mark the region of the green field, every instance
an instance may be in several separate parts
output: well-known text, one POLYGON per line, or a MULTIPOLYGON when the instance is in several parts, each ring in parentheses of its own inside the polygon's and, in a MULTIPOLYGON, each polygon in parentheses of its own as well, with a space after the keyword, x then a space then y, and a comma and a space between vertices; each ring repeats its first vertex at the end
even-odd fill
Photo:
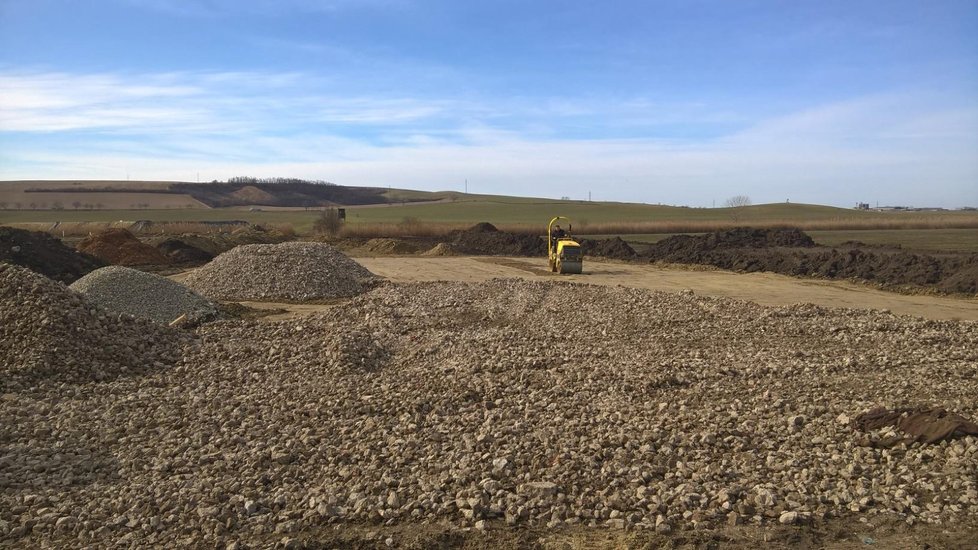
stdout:
MULTIPOLYGON (((822 244, 835 245, 851 239, 871 244, 896 244, 913 249, 978 251, 978 213, 961 211, 947 212, 874 212, 804 204, 766 204, 735 209, 723 208, 692 208, 626 203, 573 201, 463 195, 446 192, 445 197, 456 199, 442 202, 347 208, 347 223, 352 227, 369 227, 373 224, 399 225, 408 220, 424 224, 447 224, 463 226, 483 221, 505 226, 543 227, 553 215, 568 216, 580 232, 627 235, 631 242, 658 240, 674 233, 704 232, 734 225, 795 226, 803 228, 822 244)), ((242 220, 250 223, 292 227, 301 234, 309 234, 319 210, 169 209, 159 210, 0 210, 0 224, 36 223, 38 228, 56 222, 106 222, 148 220, 162 222, 189 222, 242 220)), ((406 199, 411 198, 410 192, 398 191, 406 199)))
MULTIPOLYGON (((937 217, 946 220, 970 220, 978 223, 978 212, 884 212, 862 211, 825 206, 797 204, 766 204, 735 209, 725 208, 693 208, 627 203, 573 201, 509 198, 483 198, 419 204, 396 204, 387 206, 347 207, 348 221, 396 223, 410 217, 422 222, 449 223, 472 223, 486 221, 497 224, 518 223, 545 223, 553 215, 564 215, 581 224, 594 223, 675 221, 733 222, 818 221, 848 220, 881 222, 930 219, 937 217)), ((314 210, 265 210, 256 212, 239 209, 141 209, 133 210, 0 210, 0 223, 142 220, 164 221, 243 220, 255 223, 294 223, 298 226, 311 222, 318 213, 314 210)))

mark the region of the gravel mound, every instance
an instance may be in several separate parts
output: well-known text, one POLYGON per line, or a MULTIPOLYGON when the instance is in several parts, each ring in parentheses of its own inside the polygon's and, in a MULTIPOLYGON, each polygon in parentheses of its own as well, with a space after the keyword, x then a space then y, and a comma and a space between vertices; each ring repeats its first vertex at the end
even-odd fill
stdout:
POLYGON ((17 449, 51 444, 51 433, 64 433, 89 453, 82 468, 72 458, 58 470, 74 477, 34 474, 38 454, 9 453, 0 475, 0 517, 10 525, 6 540, 29 546, 101 546, 120 545, 224 547, 235 542, 259 548, 290 537, 316 548, 327 524, 446 523, 461 526, 593 527, 667 532, 707 527, 808 523, 841 516, 872 521, 884 516, 908 522, 940 522, 944 527, 973 525, 978 514, 978 438, 965 435, 935 445, 901 444, 887 450, 862 443, 886 434, 864 434, 851 424, 863 412, 926 404, 974 420, 978 412, 978 323, 928 321, 878 312, 799 306, 770 308, 736 300, 562 283, 497 280, 482 284, 434 283, 384 286, 316 316, 283 322, 221 321, 197 328, 201 344, 187 352, 180 365, 154 375, 81 390, 71 399, 0 401, 4 417, 15 418, 4 442, 17 449))
POLYGON ((290 242, 279 244, 261 244, 240 246, 220 255, 209 263, 193 271, 185 280, 186 285, 208 298, 220 300, 283 300, 302 301, 353 296, 370 289, 377 279, 372 273, 328 244, 304 242, 290 242))
POLYGON ((483 222, 463 231, 457 231, 452 234, 451 246, 458 252, 467 255, 496 255, 519 256, 546 256, 546 243, 544 239, 538 236, 512 234, 500 231, 491 224, 483 222))
POLYGON ((0 393, 36 389, 49 383, 73 382, 82 383, 111 379, 124 374, 132 374, 157 370, 175 362, 179 354, 182 339, 179 333, 151 322, 119 317, 97 307, 60 284, 20 267, 0 264, 0 393))
POLYGON ((86 238, 78 244, 78 249, 82 251, 97 257, 110 264, 117 265, 165 265, 169 263, 169 259, 161 252, 151 245, 143 243, 128 230, 120 228, 111 228, 86 238))
POLYGON ((8 227, 0 227, 0 261, 22 266, 53 279, 69 284, 89 272, 105 265, 101 260, 67 246, 47 233, 22 230, 8 227))
POLYGON ((109 266, 92 272, 72 284, 69 288, 84 295, 90 302, 98 305, 113 313, 120 313, 167 324, 183 315, 190 321, 197 322, 217 315, 217 309, 211 302, 181 284, 157 275, 119 266, 109 266))

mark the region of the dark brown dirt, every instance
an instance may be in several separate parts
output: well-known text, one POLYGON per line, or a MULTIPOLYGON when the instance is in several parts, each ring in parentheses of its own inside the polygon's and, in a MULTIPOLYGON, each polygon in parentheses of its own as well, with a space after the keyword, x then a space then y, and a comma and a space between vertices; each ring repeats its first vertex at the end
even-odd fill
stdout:
POLYGON ((451 236, 451 244, 453 249, 462 255, 494 255, 517 256, 546 256, 546 244, 542 237, 531 235, 522 235, 512 234, 500 231, 491 224, 482 222, 466 230, 454 232, 451 236))
POLYGON ((596 256, 615 259, 628 259, 636 257, 636 251, 618 236, 610 239, 581 239, 579 242, 586 256, 596 256))
POLYGON ((108 263, 115 265, 133 266, 142 265, 165 265, 171 263, 168 257, 154 247, 141 241, 126 229, 112 228, 83 239, 77 246, 79 250, 95 256, 108 263))
POLYGON ((939 407, 920 407, 916 408, 900 408, 891 410, 883 408, 873 409, 856 417, 852 424, 860 430, 866 432, 889 426, 895 427, 905 433, 905 437, 895 437, 885 441, 877 442, 879 446, 890 447, 903 442, 908 443, 919 442, 925 444, 930 444, 967 435, 978 435, 978 425, 968 419, 939 407))
POLYGON ((168 257, 173 263, 182 264, 191 264, 195 265, 205 263, 213 259, 215 255, 207 251, 186 242, 178 238, 172 238, 162 241, 155 247, 168 257))
POLYGON ((0 226, 0 261, 19 265, 58 281, 69 284, 88 273, 106 265, 100 259, 73 249, 47 233, 30 231, 0 226))
POLYGON ((839 279, 857 279, 891 287, 931 288, 942 292, 974 295, 978 290, 978 255, 949 254, 937 256, 895 249, 831 248, 817 246, 807 234, 795 229, 778 229, 766 230, 743 228, 698 236, 682 235, 671 237, 650 246, 644 254, 651 261, 688 264, 704 264, 726 269, 748 272, 765 271, 791 275, 812 276, 839 279))

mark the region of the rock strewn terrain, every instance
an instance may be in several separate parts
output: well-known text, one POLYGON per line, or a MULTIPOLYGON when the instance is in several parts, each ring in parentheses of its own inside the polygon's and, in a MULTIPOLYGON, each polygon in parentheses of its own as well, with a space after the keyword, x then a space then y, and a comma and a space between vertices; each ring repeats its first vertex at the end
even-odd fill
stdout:
POLYGON ((936 444, 873 448, 888 432, 856 432, 851 419, 874 406, 936 405, 974 419, 978 413, 978 323, 921 321, 880 312, 828 310, 811 306, 768 308, 739 301, 627 289, 497 280, 485 284, 439 283, 385 286, 317 316, 288 322, 220 321, 197 328, 201 345, 188 347, 179 366, 145 375, 34 395, 8 394, 0 404, 6 449, 0 469, 0 541, 11 544, 75 546, 123 544, 216 546, 238 542, 261 545, 284 538, 311 541, 316 528, 332 523, 449 521, 461 526, 593 526, 671 531, 728 524, 806 523, 833 516, 887 514, 911 522, 974 522, 978 511, 978 438, 966 437, 936 444))

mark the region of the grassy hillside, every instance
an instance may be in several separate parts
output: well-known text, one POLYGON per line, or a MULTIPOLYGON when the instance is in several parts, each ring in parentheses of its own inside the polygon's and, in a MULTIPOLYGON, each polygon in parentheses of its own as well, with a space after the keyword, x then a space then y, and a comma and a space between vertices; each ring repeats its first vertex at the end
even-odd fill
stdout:
POLYGON ((409 216, 425 222, 460 223, 487 221, 500 224, 517 223, 546 223, 552 216, 563 215, 582 225, 617 222, 686 221, 719 221, 828 220, 846 218, 869 219, 886 219, 888 214, 814 205, 792 204, 768 204, 734 209, 726 208, 692 208, 629 203, 572 201, 503 197, 473 198, 429 204, 395 205, 375 208, 349 208, 353 221, 374 222, 398 222, 409 216))

